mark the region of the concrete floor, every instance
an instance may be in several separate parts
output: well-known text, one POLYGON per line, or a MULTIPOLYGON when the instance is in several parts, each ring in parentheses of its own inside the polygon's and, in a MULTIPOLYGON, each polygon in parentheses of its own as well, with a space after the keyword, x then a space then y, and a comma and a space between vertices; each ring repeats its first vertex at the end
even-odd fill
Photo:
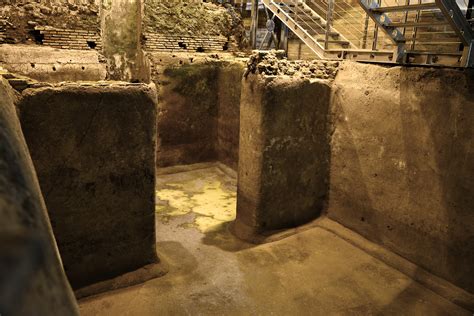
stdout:
POLYGON ((330 232, 318 227, 312 228, 278 241, 261 245, 252 245, 236 239, 228 230, 229 223, 235 218, 235 175, 216 165, 200 165, 204 169, 193 170, 189 168, 167 169, 172 172, 183 171, 178 173, 160 174, 157 192, 157 252, 169 271, 165 276, 128 288, 84 299, 80 303, 81 315, 369 315, 373 314, 434 315, 472 315, 467 311, 448 301, 330 232))

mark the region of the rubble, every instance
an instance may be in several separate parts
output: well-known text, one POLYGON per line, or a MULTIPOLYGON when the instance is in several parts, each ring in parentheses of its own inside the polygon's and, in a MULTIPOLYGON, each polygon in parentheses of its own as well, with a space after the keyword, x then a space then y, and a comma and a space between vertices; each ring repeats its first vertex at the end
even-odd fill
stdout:
POLYGON ((287 60, 284 56, 284 51, 278 51, 273 50, 269 51, 255 51, 250 57, 247 66, 246 76, 250 73, 255 73, 267 76, 287 76, 298 77, 302 79, 325 79, 332 80, 335 78, 339 65, 338 61, 317 60, 307 61, 303 60, 299 61, 287 60))

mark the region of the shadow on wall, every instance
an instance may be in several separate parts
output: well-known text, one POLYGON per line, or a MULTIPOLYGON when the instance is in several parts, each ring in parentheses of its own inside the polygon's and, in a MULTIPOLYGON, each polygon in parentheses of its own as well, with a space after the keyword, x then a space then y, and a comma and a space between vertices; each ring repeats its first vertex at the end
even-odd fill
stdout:
POLYGON ((474 71, 436 70, 432 69, 420 71, 412 68, 403 68, 401 72, 400 85, 400 107, 402 128, 406 154, 407 180, 410 204, 433 220, 434 224, 431 228, 428 223, 424 223, 427 227, 426 241, 430 244, 424 246, 430 248, 432 252, 423 258, 415 258, 426 268, 433 270, 432 266, 439 270, 434 272, 469 291, 474 293, 474 145, 473 141, 474 129, 474 93, 471 86, 474 81, 474 71))
POLYGON ((75 289, 129 272, 156 261, 155 242, 155 200, 156 112, 155 96, 147 85, 110 84, 97 86, 74 84, 25 91, 19 106, 23 130, 37 173, 67 276, 75 289))
POLYGON ((158 167, 163 167, 181 164, 188 164, 216 160, 217 156, 215 145, 215 140, 217 136, 217 123, 218 107, 217 88, 218 68, 216 64, 208 63, 166 68, 159 82, 160 92, 158 99, 159 108, 158 125, 159 144, 158 149, 158 167))
POLYGON ((328 216, 373 241, 380 243, 425 269, 469 291, 474 292, 474 214, 472 210, 474 203, 474 162, 472 141, 474 113, 473 93, 469 89, 472 73, 455 70, 436 70, 423 68, 385 68, 378 66, 346 63, 336 79, 333 97, 334 125, 335 130, 332 141, 330 194, 328 216))
POLYGON ((198 163, 217 160, 237 170, 239 139, 239 126, 241 79, 245 65, 241 62, 204 62, 200 61, 176 65, 160 65, 156 57, 153 61, 157 70, 153 76, 153 81, 159 89, 158 100, 159 109, 158 122, 158 136, 159 140, 157 166, 162 167, 177 165, 198 163))

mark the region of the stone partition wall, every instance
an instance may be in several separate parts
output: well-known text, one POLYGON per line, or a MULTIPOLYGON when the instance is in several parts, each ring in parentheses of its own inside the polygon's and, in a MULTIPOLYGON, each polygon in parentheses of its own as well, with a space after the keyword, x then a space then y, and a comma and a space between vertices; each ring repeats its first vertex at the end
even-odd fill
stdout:
POLYGON ((14 103, 16 97, 7 82, 0 76, 0 249, 0 315, 80 315, 73 293, 64 273, 44 202, 33 165, 21 130, 14 103))
POLYGON ((235 59, 227 60, 206 56, 180 55, 170 56, 166 54, 149 54, 152 66, 152 80, 158 88, 158 137, 159 141, 157 163, 158 167, 213 161, 218 160, 236 169, 238 158, 239 113, 240 104, 241 78, 245 67, 243 62, 235 59))
POLYGON ((240 118, 241 86, 242 77, 245 70, 245 66, 243 62, 234 61, 236 62, 225 62, 220 64, 218 71, 218 84, 217 88, 218 94, 217 140, 216 146, 217 152, 217 157, 219 161, 230 167, 234 170, 238 170, 239 152, 240 118))
POLYGON ((217 92, 218 76, 217 65, 213 63, 196 63, 167 67, 159 80, 158 104, 159 108, 158 125, 158 133, 159 141, 157 165, 163 167, 182 164, 190 164, 200 162, 217 160, 217 154, 215 140, 217 136, 217 126, 218 104, 217 92))
POLYGON ((237 218, 235 225, 235 233, 241 237, 247 238, 253 234, 296 226, 317 218, 322 211, 328 191, 329 152, 328 121, 330 94, 330 86, 328 80, 310 80, 296 77, 249 75, 248 79, 243 79, 241 97, 239 167, 238 175, 237 218))
POLYGON ((386 67, 346 62, 336 78, 333 96, 334 126, 335 130, 331 145, 331 171, 328 216, 373 241, 383 245, 432 273, 441 277, 474 294, 474 91, 474 71, 468 70, 386 67))
POLYGON ((68 278, 75 289, 131 271, 156 261, 155 242, 155 168, 156 146, 156 112, 155 95, 148 86, 139 84, 102 83, 93 84, 64 84, 56 86, 24 90, 22 101, 19 105, 22 126, 38 176, 68 278))

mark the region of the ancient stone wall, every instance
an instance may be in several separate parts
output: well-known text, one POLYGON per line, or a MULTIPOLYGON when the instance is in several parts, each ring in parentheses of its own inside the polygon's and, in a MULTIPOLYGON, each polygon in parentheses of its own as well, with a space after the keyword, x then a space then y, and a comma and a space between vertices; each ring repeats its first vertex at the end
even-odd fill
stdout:
POLYGON ((173 57, 168 54, 149 54, 152 66, 152 80, 158 88, 158 105, 159 109, 158 124, 158 136, 159 140, 157 166, 161 167, 210 161, 219 160, 234 168, 237 168, 238 154, 239 115, 240 101, 240 79, 244 70, 244 62, 221 60, 217 58, 182 55, 173 57))
POLYGON ((68 278, 75 289, 137 269, 156 260, 155 245, 155 168, 156 146, 156 109, 155 96, 149 87, 141 84, 116 84, 103 82, 95 84, 88 83, 78 84, 73 83, 35 89, 28 89, 23 92, 23 98, 19 105, 22 126, 38 176, 68 278))
POLYGON ((245 32, 240 15, 230 6, 226 7, 200 1, 196 1, 192 2, 180 0, 169 0, 165 1, 157 0, 144 0, 144 15, 143 20, 144 40, 147 50, 156 51, 197 51, 205 52, 235 50, 242 45, 245 36, 245 32))
POLYGON ((102 59, 98 52, 94 50, 83 51, 79 50, 54 49, 50 47, 36 46, 32 49, 30 45, 13 45, 5 44, 0 46, 0 66, 14 73, 24 75, 43 82, 80 81, 92 81, 105 80, 107 73, 106 64, 102 59))
POLYGON ((473 72, 448 69, 410 68, 395 67, 391 68, 347 62, 337 76, 333 93, 334 131, 331 146, 330 194, 328 216, 369 239, 387 247, 423 268, 469 291, 474 294, 474 176, 474 160, 473 125, 474 115, 473 72))
POLYGON ((217 93, 218 91, 218 106, 217 129, 217 141, 216 145, 218 160, 235 170, 238 170, 239 152, 240 118, 241 84, 241 80, 245 69, 244 62, 224 62, 219 67, 217 93))
POLYGON ((28 150, 21 130, 14 103, 16 97, 6 81, 0 77, 0 249, 0 314, 5 315, 49 315, 53 312, 59 315, 79 315, 78 308, 69 284, 66 279, 51 228, 48 215, 28 150))
POLYGON ((330 80, 311 80, 315 78, 333 79, 336 72, 331 62, 286 61, 263 53, 251 56, 242 89, 237 216, 235 231, 240 237, 252 240, 255 233, 270 233, 273 229, 296 226, 318 216, 323 209, 328 216, 372 241, 381 244, 414 263, 422 269, 446 280, 470 293, 474 293, 474 248, 473 177, 474 171, 473 142, 474 98, 472 89, 474 74, 471 70, 390 67, 344 62, 331 86, 330 80))
POLYGON ((157 164, 161 167, 180 164, 186 164, 217 160, 215 141, 217 134, 218 101, 216 88, 218 76, 217 65, 213 63, 198 63, 187 64, 172 66, 165 66, 160 77, 155 77, 155 83, 159 86, 158 103, 159 108, 158 129, 159 140, 157 164))
POLYGON ((74 29, 91 31, 98 34, 100 30, 100 20, 99 16, 100 0, 39 0, 35 1, 15 0, 0 0, 0 20, 4 26, 5 30, 5 41, 8 43, 21 43, 38 41, 40 36, 39 31, 35 31, 35 27, 43 27, 48 26, 59 29, 74 29))
POLYGON ((237 219, 235 225, 236 234, 244 238, 251 238, 255 234, 300 225, 318 217, 321 213, 325 204, 329 187, 329 138, 330 80, 311 80, 312 76, 332 78, 335 73, 333 66, 293 63, 278 59, 272 54, 256 54, 251 58, 247 75, 242 82, 240 125, 239 174, 237 205, 237 219))

